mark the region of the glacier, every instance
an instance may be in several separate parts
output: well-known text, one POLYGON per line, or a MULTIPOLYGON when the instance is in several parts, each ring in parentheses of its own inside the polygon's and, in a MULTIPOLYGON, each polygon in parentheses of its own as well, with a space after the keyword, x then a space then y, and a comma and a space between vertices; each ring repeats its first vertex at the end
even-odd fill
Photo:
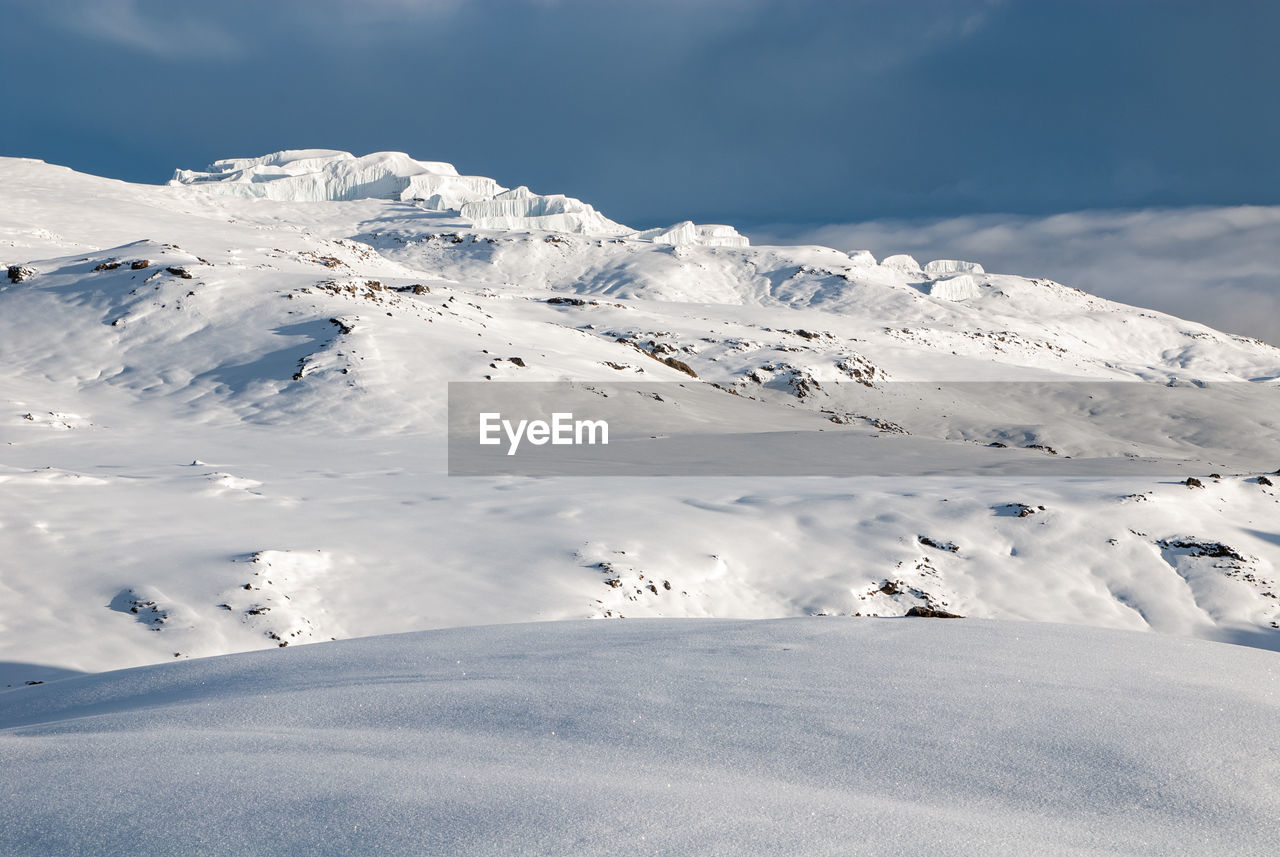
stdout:
POLYGON ((934 260, 927 263, 923 269, 925 273, 936 274, 964 273, 975 274, 982 274, 986 272, 981 264, 973 262, 957 260, 934 260))
POLYGON ((492 179, 478 176, 461 176, 453 165, 444 162, 416 160, 402 152, 379 152, 357 157, 348 152, 322 149, 285 150, 260 157, 218 160, 210 164, 206 171, 176 170, 170 184, 197 186, 205 190, 236 196, 294 202, 346 201, 370 198, 409 200, 421 200, 425 208, 454 209, 471 200, 489 198, 505 190, 492 179))
POLYGON ((488 199, 471 201, 460 207, 460 216, 478 229, 493 230, 535 230, 610 236, 618 236, 634 232, 630 228, 609 220, 591 206, 577 199, 560 194, 544 195, 535 194, 523 185, 488 199))
POLYGON ((697 225, 687 220, 669 227, 638 231, 610 220, 584 201, 560 194, 535 194, 523 185, 509 190, 490 177, 463 175, 449 162, 417 160, 402 152, 378 152, 358 157, 349 152, 325 149, 285 150, 259 157, 222 159, 212 163, 204 171, 177 169, 169 183, 242 198, 260 198, 286 202, 351 201, 367 199, 401 200, 430 211, 456 211, 476 229, 502 231, 537 231, 615 237, 674 246, 745 247, 750 243, 731 226, 720 224, 697 225))

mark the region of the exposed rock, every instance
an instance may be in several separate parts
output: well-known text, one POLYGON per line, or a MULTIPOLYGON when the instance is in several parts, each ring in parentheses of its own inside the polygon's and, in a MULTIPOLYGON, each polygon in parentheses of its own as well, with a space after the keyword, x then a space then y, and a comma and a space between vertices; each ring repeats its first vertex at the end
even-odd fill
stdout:
POLYGON ((130 270, 140 270, 148 268, 152 264, 151 260, 145 259, 138 259, 140 260, 135 260, 130 263, 130 270))
POLYGON ((1247 562, 1247 558, 1232 548, 1220 542, 1199 541, 1192 539, 1162 539, 1157 544, 1163 549, 1181 549, 1188 550, 1191 556, 1196 557, 1230 558, 1240 562, 1247 562))
POLYGON ((923 606, 913 606, 904 614, 909 617, 942 618, 963 618, 963 616, 943 610, 931 607, 923 606))
POLYGON ((953 553, 957 553, 959 549, 958 545, 952 542, 944 542, 936 540, 924 535, 919 535, 918 540, 925 546, 953 553))
POLYGON ((7 276, 12 283, 22 283, 36 277, 37 271, 31 267, 18 265, 13 265, 7 267, 7 276))

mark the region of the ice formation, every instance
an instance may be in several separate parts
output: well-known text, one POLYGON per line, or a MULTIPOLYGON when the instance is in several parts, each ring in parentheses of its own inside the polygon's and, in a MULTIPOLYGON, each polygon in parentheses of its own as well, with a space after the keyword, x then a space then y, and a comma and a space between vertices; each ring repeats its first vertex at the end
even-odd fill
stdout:
POLYGON ((283 151, 256 158, 216 160, 206 171, 176 170, 171 184, 193 185, 216 192, 241 197, 256 197, 284 201, 347 201, 366 198, 421 200, 425 207, 439 210, 459 208, 468 201, 489 198, 504 191, 493 179, 477 176, 460 176, 453 165, 442 162, 416 160, 401 152, 380 152, 358 157, 347 152, 321 149, 283 151))
POLYGON ((737 232, 734 227, 720 224, 695 224, 691 221, 684 221, 666 228, 656 228, 636 233, 630 237, 655 243, 676 246, 694 246, 749 247, 749 240, 737 232))
POLYGON ((978 297, 980 293, 978 280, 970 274, 964 273, 955 276, 938 279, 929 284, 928 291, 930 296, 945 300, 956 301, 965 300, 978 297))
POLYGON ((944 259, 931 261, 925 265, 923 270, 927 273, 938 274, 966 273, 975 274, 982 274, 986 272, 980 263, 957 260, 948 260, 944 259))
POLYGON ((877 264, 875 257, 869 250, 860 249, 858 250, 852 250, 848 251, 848 255, 851 261, 855 266, 862 267, 871 267, 877 264))
POLYGON ((602 235, 622 235, 633 232, 630 228, 609 220, 588 204, 576 199, 559 194, 545 195, 534 194, 524 185, 490 198, 469 202, 461 207, 460 216, 478 229, 507 230, 537 230, 602 235))
POLYGON ((906 254, 898 254, 887 257, 880 263, 882 266, 908 273, 918 273, 922 270, 919 264, 915 258, 906 254))
POLYGON ((681 222, 669 227, 638 231, 613 221, 583 201, 560 194, 537 195, 524 186, 508 190, 489 177, 460 175, 452 164, 438 161, 421 161, 399 152, 380 152, 358 157, 348 152, 325 149, 286 150, 259 157, 217 160, 202 171, 177 169, 170 184, 191 186, 226 195, 290 202, 347 201, 372 198, 411 201, 428 210, 456 211, 476 229, 562 232, 592 235, 619 236, 673 246, 748 247, 749 240, 729 225, 681 222))

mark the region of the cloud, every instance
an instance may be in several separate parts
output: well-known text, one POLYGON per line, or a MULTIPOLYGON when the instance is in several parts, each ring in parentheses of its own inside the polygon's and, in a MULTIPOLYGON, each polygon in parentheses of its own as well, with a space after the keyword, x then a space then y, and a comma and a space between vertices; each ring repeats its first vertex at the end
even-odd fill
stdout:
POLYGON ((42 11, 50 23, 88 38, 108 41, 142 53, 164 58, 203 58, 234 59, 244 54, 244 47, 241 41, 207 12, 202 13, 177 3, 158 4, 132 0, 94 0, 90 2, 68 2, 43 4, 42 11))
POLYGON ((110 42, 141 54, 167 59, 236 60, 248 56, 265 34, 304 33, 309 39, 321 34, 343 37, 354 24, 366 28, 385 28, 408 22, 421 22, 455 13, 465 0, 274 0, 269 4, 232 0, 217 4, 179 0, 65 0, 57 3, 45 3, 35 8, 48 24, 87 39, 110 42))
POLYGON ((1048 277, 1110 299, 1151 308, 1280 345, 1280 206, 1237 206, 1121 211, 1082 211, 1044 217, 985 215, 926 221, 897 220, 804 227, 779 226, 748 230, 756 243, 814 243, 846 249, 869 249, 880 258, 895 252, 909 252, 924 261, 936 258, 958 258, 981 262, 987 270, 1048 277))

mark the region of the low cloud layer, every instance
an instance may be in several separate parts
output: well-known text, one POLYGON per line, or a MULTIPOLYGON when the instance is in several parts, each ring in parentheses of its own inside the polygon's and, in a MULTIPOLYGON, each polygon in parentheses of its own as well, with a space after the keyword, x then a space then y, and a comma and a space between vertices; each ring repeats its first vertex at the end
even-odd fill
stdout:
POLYGON ((885 221, 805 227, 765 227, 750 231, 754 243, 814 243, 845 249, 869 249, 879 258, 899 251, 914 254, 923 262, 937 258, 958 258, 980 262, 989 271, 1048 277, 1110 299, 1151 308, 1280 345, 1280 206, 1240 206, 1128 211, 1085 211, 1045 217, 986 215, 930 221, 885 221))

